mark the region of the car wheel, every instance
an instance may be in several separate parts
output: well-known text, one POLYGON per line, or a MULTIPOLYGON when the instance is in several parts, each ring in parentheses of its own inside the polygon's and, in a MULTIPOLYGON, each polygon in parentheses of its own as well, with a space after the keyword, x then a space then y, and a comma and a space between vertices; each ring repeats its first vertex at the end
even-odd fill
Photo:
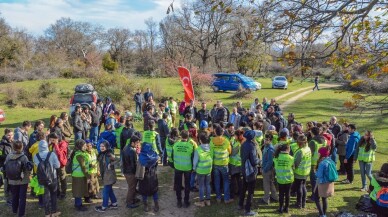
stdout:
POLYGON ((216 86, 212 86, 212 88, 214 92, 218 92, 219 90, 220 89, 216 86))

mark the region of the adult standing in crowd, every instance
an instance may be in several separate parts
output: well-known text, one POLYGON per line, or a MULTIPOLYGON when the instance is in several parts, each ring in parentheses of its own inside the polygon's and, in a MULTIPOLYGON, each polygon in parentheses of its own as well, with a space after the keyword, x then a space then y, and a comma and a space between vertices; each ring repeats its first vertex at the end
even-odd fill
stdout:
POLYGON ((216 104, 216 111, 214 119, 213 117, 213 122, 216 123, 220 124, 221 122, 223 123, 227 122, 228 118, 228 113, 226 109, 223 105, 221 101, 219 99, 216 104))
POLYGON ((170 97, 168 103, 168 107, 170 110, 170 112, 172 120, 172 124, 175 128, 176 124, 176 118, 178 110, 178 106, 177 102, 172 98, 174 97, 170 97))
POLYGON ((339 158, 340 164, 339 172, 341 175, 345 175, 346 173, 345 165, 344 162, 346 154, 346 145, 349 138, 349 136, 348 123, 344 122, 346 123, 343 123, 342 131, 339 133, 337 138, 335 142, 336 142, 337 152, 339 158))
POLYGON ((135 208, 139 206, 138 203, 139 202, 136 198, 136 192, 137 180, 135 176, 136 172, 137 164, 138 157, 136 151, 136 146, 140 146, 141 140, 140 142, 140 138, 134 135, 130 139, 130 144, 126 146, 123 150, 122 155, 122 170, 127 182, 128 188, 126 199, 127 208, 135 208))
POLYGON ((359 133, 356 130, 356 125, 354 124, 349 124, 349 138, 347 143, 346 144, 346 155, 344 161, 345 166, 347 174, 347 179, 343 180, 342 183, 345 184, 349 184, 353 183, 354 177, 354 167, 353 169, 354 162, 355 158, 356 160, 355 151, 356 147, 359 142, 361 138, 359 133))
POLYGON ((67 141, 70 141, 70 139, 73 134, 72 132, 73 132, 70 125, 69 120, 68 114, 66 112, 62 112, 60 116, 60 117, 63 121, 63 126, 62 133, 64 138, 63 139, 67 141))
POLYGON ((264 143, 262 164, 263 186, 264 191, 264 195, 261 201, 264 204, 269 205, 271 197, 273 201, 278 201, 278 195, 275 186, 274 181, 275 183, 275 173, 274 169, 273 158, 275 151, 273 144, 272 145, 273 135, 271 134, 266 134, 265 136, 264 143))
POLYGON ((66 178, 66 172, 65 167, 67 163, 68 158, 68 143, 64 140, 62 140, 56 133, 52 133, 48 136, 49 144, 49 149, 53 150, 53 151, 56 155, 59 161, 60 165, 60 167, 56 170, 58 178, 57 188, 57 192, 58 198, 62 200, 66 198, 67 185, 66 178))
MULTIPOLYGON (((39 132, 43 132, 44 128, 44 122, 40 120, 39 120, 34 123, 34 131, 30 134, 28 146, 28 149, 37 141, 36 136, 39 132)), ((27 156, 29 156, 28 154, 27 156)), ((32 160, 31 158, 30 160, 32 160)))
POLYGON ((88 186, 88 180, 90 180, 89 169, 89 158, 88 154, 86 150, 87 148, 86 143, 83 139, 79 139, 75 141, 75 147, 71 156, 69 160, 73 161, 72 162, 72 192, 75 199, 74 204, 75 202, 75 207, 77 211, 87 211, 87 207, 83 206, 82 199, 84 197, 89 197, 88 186))
POLYGON ((27 146, 28 148, 29 140, 28 131, 29 131, 32 125, 30 121, 24 121, 21 127, 17 127, 14 131, 14 141, 20 141, 23 143, 23 147, 26 151, 27 146))
POLYGON ((193 122, 196 122, 197 108, 195 106, 194 100, 190 100, 190 104, 185 108, 184 112, 184 116, 185 118, 187 114, 191 114, 192 119, 193 117, 193 122))
POLYGON ((112 99, 110 97, 106 97, 105 99, 105 103, 103 107, 102 114, 102 118, 101 122, 105 124, 106 123, 106 119, 107 121, 112 113, 113 114, 116 110, 116 108, 115 104, 112 103, 112 99))
POLYGON ((311 168, 311 151, 309 147, 307 145, 307 139, 303 134, 298 136, 297 141, 298 148, 294 153, 294 164, 295 172, 294 170, 296 192, 297 196, 295 207, 299 209, 303 208, 304 209, 305 208, 307 192, 306 185, 306 181, 308 176, 309 176, 311 168))
POLYGON ((95 144, 97 143, 99 131, 98 130, 98 126, 100 122, 100 118, 102 114, 100 112, 97 108, 96 104, 94 103, 92 103, 90 112, 89 112, 91 119, 89 139, 91 140, 93 144, 95 144))
POLYGON ((229 119, 229 123, 232 123, 235 129, 238 129, 240 125, 241 117, 241 116, 238 112, 237 107, 234 107, 231 114, 230 115, 229 119))
MULTIPOLYGON (((12 153, 12 144, 14 141, 14 134, 12 130, 8 128, 7 127, 4 131, 4 135, 0 143, 0 167, 3 168, 6 159, 8 155, 12 153)), ((6 174, 0 173, 4 176, 2 176, 4 184, 4 196, 7 204, 10 205, 12 204, 11 193, 10 194, 11 191, 8 178, 4 175, 6 174)))
POLYGON ((75 106, 75 110, 74 115, 73 124, 74 140, 82 139, 84 127, 83 122, 81 118, 81 114, 82 110, 80 105, 76 105, 78 106, 75 106))
POLYGON ((196 121, 197 119, 198 123, 201 123, 203 121, 205 121, 209 123, 211 121, 209 109, 208 111, 206 102, 202 102, 201 104, 202 108, 197 112, 196 117, 196 121))
POLYGON ((154 97, 153 93, 151 92, 150 88, 147 88, 147 90, 144 94, 144 98, 145 102, 149 102, 151 98, 152 100, 154 97))
POLYGON ((362 186, 361 191, 365 192, 368 191, 367 187, 366 178, 367 176, 370 182, 372 178, 372 165, 375 160, 375 153, 377 146, 377 145, 372 132, 372 131, 367 130, 364 135, 361 139, 356 148, 354 156, 355 156, 355 161, 359 160, 360 171, 362 183, 362 186))
POLYGON ((137 114, 141 114, 142 113, 142 109, 141 108, 144 101, 144 100, 141 89, 139 89, 137 93, 134 96, 135 106, 136 112, 137 114))
POLYGON ((257 109, 256 111, 257 104, 258 106, 260 104, 259 99, 260 98, 255 98, 254 102, 251 104, 249 111, 250 112, 256 113, 257 109))
POLYGON ((329 128, 332 133, 334 136, 334 138, 338 138, 338 134, 342 131, 342 129, 341 125, 337 122, 337 118, 334 116, 332 116, 330 120, 330 123, 329 128))
POLYGON ((153 116, 154 112, 154 107, 150 106, 149 105, 146 109, 146 110, 143 114, 143 123, 144 121, 143 130, 145 131, 149 130, 149 121, 152 121, 157 122, 158 119, 157 118, 153 116))

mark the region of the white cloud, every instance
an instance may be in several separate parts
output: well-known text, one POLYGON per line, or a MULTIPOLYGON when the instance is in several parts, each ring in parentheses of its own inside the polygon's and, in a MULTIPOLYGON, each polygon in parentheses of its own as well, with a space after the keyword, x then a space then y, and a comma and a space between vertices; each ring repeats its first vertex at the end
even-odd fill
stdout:
MULTIPOLYGON (((62 17, 69 17, 74 20, 81 21, 85 21, 102 25, 106 28, 117 27, 121 27, 128 28, 132 30, 145 28, 144 20, 153 17, 155 21, 159 21, 165 17, 168 6, 171 4, 172 0, 152 0, 155 4, 154 8, 147 10, 134 10, 130 2, 144 0, 95 0, 91 3, 86 3, 79 0, 28 0, 24 2, 8 3, 0 3, 0 8, 1 16, 5 18, 7 23, 14 27, 26 29, 32 33, 40 36, 48 26, 62 17)), ((179 8, 182 0, 174 0, 174 8, 179 8)))

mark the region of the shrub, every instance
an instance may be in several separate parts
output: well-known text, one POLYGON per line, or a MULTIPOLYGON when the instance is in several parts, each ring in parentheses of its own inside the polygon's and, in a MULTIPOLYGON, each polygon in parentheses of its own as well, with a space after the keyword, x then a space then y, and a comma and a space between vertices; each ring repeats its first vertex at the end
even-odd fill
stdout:
POLYGON ((105 98, 105 97, 109 97, 115 102, 121 102, 124 98, 126 94, 122 90, 120 87, 116 86, 107 86, 100 89, 98 89, 99 96, 105 98))
POLYGON ((50 95, 54 93, 56 93, 57 89, 57 88, 53 83, 47 82, 42 83, 39 87, 39 96, 43 98, 47 98, 50 95))
POLYGON ((16 106, 18 100, 19 94, 20 89, 11 84, 9 86, 8 84, 3 93, 5 94, 4 99, 4 103, 10 106, 16 106))
POLYGON ((237 99, 252 98, 251 93, 251 91, 246 89, 239 89, 239 90, 234 93, 234 94, 229 97, 232 99, 237 99))

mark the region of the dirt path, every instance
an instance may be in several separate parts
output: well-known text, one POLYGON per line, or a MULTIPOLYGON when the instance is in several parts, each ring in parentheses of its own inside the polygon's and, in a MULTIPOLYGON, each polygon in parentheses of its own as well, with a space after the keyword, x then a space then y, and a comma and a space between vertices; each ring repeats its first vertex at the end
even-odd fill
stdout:
POLYGON ((315 86, 310 86, 312 87, 307 87, 303 88, 293 91, 286 93, 276 97, 275 98, 277 101, 286 97, 295 93, 310 89, 311 89, 315 86))
MULTIPOLYGON (((282 103, 281 102, 281 107, 283 110, 291 104, 293 103, 304 96, 314 91, 312 90, 313 86, 312 85, 311 87, 299 89, 299 90, 303 90, 310 89, 308 90, 303 92, 289 99, 282 103)), ((320 89, 331 88, 335 87, 339 87, 341 85, 333 84, 323 84, 319 85, 320 89)), ((300 91, 294 91, 280 96, 278 97, 283 98, 291 94, 300 91)))

